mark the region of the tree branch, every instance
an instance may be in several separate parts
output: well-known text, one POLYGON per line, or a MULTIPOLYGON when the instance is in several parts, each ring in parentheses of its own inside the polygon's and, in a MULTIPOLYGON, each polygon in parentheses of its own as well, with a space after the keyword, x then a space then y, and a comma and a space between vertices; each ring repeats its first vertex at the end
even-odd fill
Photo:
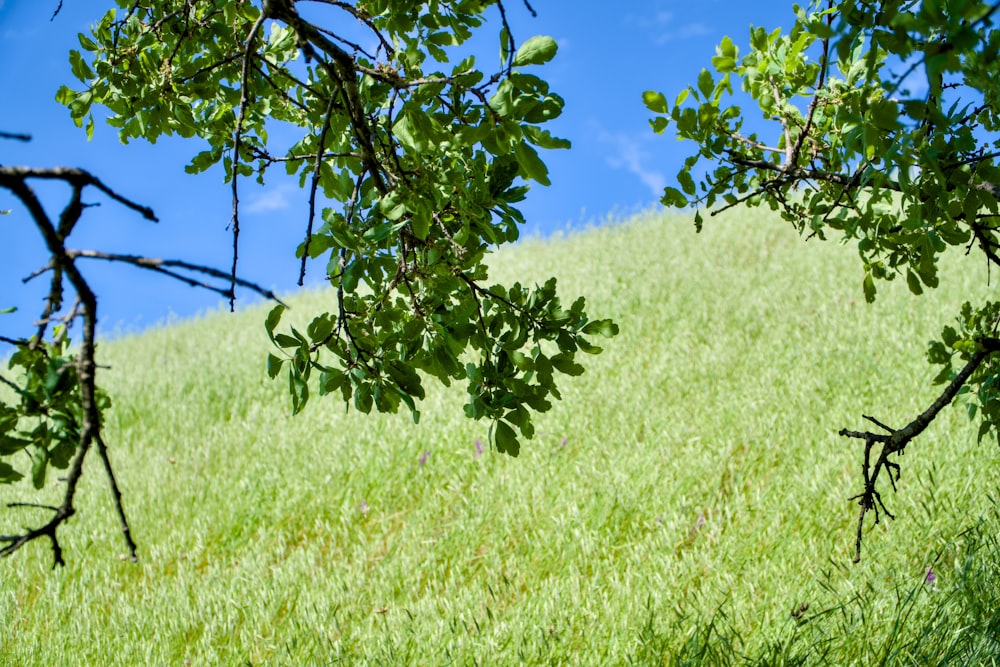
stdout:
POLYGON ((860 562, 863 523, 866 513, 874 509, 876 513, 875 524, 879 523, 879 507, 892 519, 893 515, 886 510, 876 486, 879 475, 885 469, 889 469, 890 481, 894 485, 899 476, 899 465, 888 460, 889 455, 902 452, 911 441, 922 433, 944 407, 952 401, 971 376, 992 353, 1000 350, 1000 339, 992 338, 979 339, 979 347, 956 376, 927 409, 922 412, 903 428, 894 429, 869 416, 864 417, 889 433, 856 432, 844 428, 838 433, 843 437, 865 440, 865 451, 863 469, 865 483, 863 492, 849 499, 859 500, 860 512, 858 521, 854 562, 860 562), (883 444, 873 469, 869 475, 870 452, 876 443, 883 444), (891 477, 894 471, 897 477, 891 477))
MULTIPOLYGON (((73 259, 79 258, 96 259, 112 262, 121 262, 145 269, 164 274, 191 286, 203 288, 217 293, 227 298, 232 295, 231 288, 223 289, 202 281, 198 281, 169 269, 176 268, 207 275, 212 277, 232 281, 231 274, 220 270, 179 260, 162 259, 134 255, 107 253, 90 250, 67 250, 67 255, 73 259)), ((234 281, 236 285, 252 290, 263 297, 285 305, 273 292, 254 283, 237 277, 234 281)))
MULTIPOLYGON (((86 455, 95 442, 105 468, 122 531, 131 559, 136 560, 136 547, 122 503, 122 497, 101 432, 101 414, 97 399, 96 370, 96 350, 97 298, 75 263, 78 258, 87 258, 124 263, 165 274, 187 283, 225 294, 232 294, 233 286, 227 291, 178 273, 175 269, 202 274, 248 288, 269 299, 278 300, 271 291, 218 270, 178 260, 166 260, 85 250, 66 249, 65 241, 76 225, 86 207, 82 202, 82 190, 88 186, 96 188, 112 199, 154 221, 156 217, 151 210, 124 197, 84 170, 67 168, 38 169, 26 167, 0 167, 0 187, 9 190, 27 210, 45 241, 50 257, 47 268, 54 272, 36 337, 31 341, 2 340, 15 345, 27 345, 33 349, 42 344, 47 325, 63 308, 63 279, 67 280, 77 294, 77 302, 69 313, 57 318, 68 323, 79 316, 83 319, 83 331, 75 363, 79 406, 78 443, 66 476, 62 503, 57 507, 47 507, 53 514, 45 524, 16 535, 0 535, 0 556, 8 556, 35 539, 46 536, 51 541, 54 566, 65 564, 57 533, 59 526, 76 512, 74 502, 86 455), (49 216, 35 192, 26 182, 30 179, 59 180, 73 188, 69 200, 64 206, 57 223, 49 216)), ((15 384, 0 376, 0 381, 23 394, 15 384)))
MULTIPOLYGON (((799 156, 803 145, 812 127, 815 112, 818 105, 819 93, 825 82, 829 61, 829 45, 830 37, 822 39, 822 53, 819 66, 820 71, 813 95, 808 106, 806 122, 804 127, 799 134, 790 155, 790 161, 786 166, 791 169, 797 165, 799 156)), ((834 14, 830 13, 826 19, 828 29, 832 26, 834 14)), ((832 8, 833 0, 828 0, 828 8, 832 8)))
MULTIPOLYGON (((149 207, 138 204, 114 191, 99 179, 83 169, 60 167, 52 168, 8 167, 0 166, 0 187, 11 189, 12 184, 21 183, 27 179, 60 180, 74 186, 93 186, 113 200, 138 213, 148 220, 158 223, 158 218, 149 207)), ((33 217, 37 209, 29 209, 33 217)))
POLYGON ((32 136, 28 134, 18 133, 11 133, 0 131, 0 139, 16 140, 19 141, 28 142, 32 140, 32 136))
POLYGON ((323 118, 323 127, 319 135, 318 146, 314 161, 309 198, 309 209, 307 227, 303 248, 298 285, 303 287, 306 271, 307 261, 309 257, 309 247, 312 240, 316 206, 316 196, 319 185, 323 153, 335 106, 335 96, 331 94, 323 118))
POLYGON ((259 31, 268 16, 268 8, 271 2, 265 0, 262 11, 253 25, 246 41, 243 54, 240 96, 234 139, 232 182, 231 188, 232 194, 232 232, 233 236, 232 253, 232 262, 230 274, 230 311, 235 310, 235 290, 237 283, 238 249, 240 228, 239 223, 239 201, 238 186, 240 155, 243 137, 243 129, 246 113, 250 103, 250 73, 253 53, 259 31))

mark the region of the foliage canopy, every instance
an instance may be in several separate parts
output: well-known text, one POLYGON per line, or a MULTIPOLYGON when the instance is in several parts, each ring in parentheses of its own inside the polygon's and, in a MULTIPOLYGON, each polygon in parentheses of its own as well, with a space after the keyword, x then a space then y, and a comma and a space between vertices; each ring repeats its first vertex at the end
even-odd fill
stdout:
MULTIPOLYGON (((286 376, 294 413, 302 410, 313 393, 334 394, 363 412, 395 412, 404 404, 417 422, 424 376, 467 384, 466 416, 489 421, 491 441, 499 451, 517 456, 521 438, 533 436, 532 411, 546 411, 559 396, 555 377, 583 373, 576 354, 601 352, 592 338, 616 336, 616 324, 588 316, 582 296, 563 306, 552 278, 540 286, 490 284, 485 259, 492 247, 515 241, 524 219, 517 206, 528 190, 527 181, 550 182, 538 150, 570 147, 542 126, 562 112, 563 101, 534 70, 554 58, 558 46, 551 37, 535 36, 517 45, 499 0, 360 0, 356 2, 119 0, 69 54, 72 71, 82 87, 63 86, 56 96, 90 137, 95 130, 94 109, 103 107, 123 142, 172 135, 199 139, 208 146, 194 155, 186 170, 199 174, 220 163, 232 193, 232 262, 229 274, 179 261, 66 251, 68 231, 37 219, 45 212, 21 198, 44 233, 51 231, 53 290, 42 321, 71 323, 79 314, 96 322, 96 303, 64 312, 61 298, 63 273, 76 272, 75 259, 93 256, 155 270, 204 286, 188 276, 192 271, 224 284, 208 287, 234 300, 237 284, 266 293, 238 278, 241 181, 251 176, 263 184, 272 168, 285 169, 308 193, 309 211, 302 223, 300 285, 310 260, 319 260, 334 291, 330 310, 314 315, 303 330, 282 324, 286 306, 277 304, 264 323, 276 350, 266 359, 269 377, 286 376), (500 18, 498 65, 487 73, 473 55, 455 56, 495 8, 500 18), (285 152, 275 153, 270 136, 277 128, 298 138, 285 152)), ((44 479, 45 462, 69 466, 64 450, 38 434, 50 432, 51 413, 40 416, 28 409, 25 387, 46 385, 52 364, 88 366, 86 393, 95 397, 92 329, 76 362, 44 351, 45 325, 33 337, 13 342, 26 377, 7 380, 23 400, 0 411, 0 483, 21 477, 10 456, 31 451, 35 483, 44 479)), ((95 398, 92 410, 61 432, 85 432, 99 439, 101 415, 95 398)), ((43 533, 52 539, 60 563, 55 527, 72 512, 72 486, 43 533)), ((22 195, 25 179, 47 176, 7 174, 22 195)), ((4 537, 7 553, 25 542, 23 535, 4 537)), ((69 402, 79 401, 79 392, 64 382, 69 402)), ((87 446, 79 446, 73 469, 81 465, 87 446)))
MULTIPOLYGON (((994 25, 1000 4, 975 0, 847 0, 839 3, 831 0, 796 9, 796 21, 788 32, 751 27, 749 51, 743 56, 729 37, 720 43, 711 65, 670 104, 664 94, 649 90, 643 95, 657 133, 672 125, 680 138, 696 141, 699 150, 687 159, 677 177, 679 188, 666 187, 662 200, 666 206, 712 208, 714 213, 740 204, 769 206, 810 238, 839 237, 856 245, 864 268, 863 291, 868 302, 875 299, 878 281, 903 276, 914 295, 938 286, 938 257, 951 247, 974 253, 991 266, 999 266, 1000 138, 1000 31, 994 25), (743 133, 746 112, 732 101, 734 75, 774 131, 770 137, 743 133)), ((840 432, 866 441, 857 554, 859 559, 862 521, 867 510, 887 513, 875 485, 880 472, 887 469, 894 486, 900 467, 887 457, 901 452, 956 395, 963 394, 971 418, 980 420, 979 437, 1000 436, 1000 364, 992 353, 999 349, 1000 303, 990 302, 963 306, 956 326, 948 326, 928 350, 928 361, 941 367, 935 382, 947 385, 936 401, 906 427, 893 428, 866 417, 886 432, 840 432), (876 443, 882 446, 872 466, 870 456, 876 443)))

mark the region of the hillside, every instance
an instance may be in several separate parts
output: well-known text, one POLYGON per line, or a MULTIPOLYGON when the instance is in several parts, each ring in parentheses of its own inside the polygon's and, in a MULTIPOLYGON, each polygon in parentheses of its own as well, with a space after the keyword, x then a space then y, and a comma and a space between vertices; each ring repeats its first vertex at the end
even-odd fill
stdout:
MULTIPOLYGON (((754 663, 859 664, 937 661, 957 651, 995 650, 998 600, 995 490, 1000 479, 1000 453, 994 443, 978 444, 963 409, 948 409, 905 455, 899 493, 884 497, 898 519, 867 531, 862 564, 852 565, 856 506, 846 500, 861 489, 861 445, 835 435, 841 427, 862 428, 862 413, 893 424, 908 420, 936 396, 923 352, 963 301, 988 291, 985 269, 956 254, 935 293, 913 298, 902 281, 884 287, 875 305, 865 305, 856 251, 834 242, 805 241, 768 213, 740 211, 708 221, 701 236, 686 219, 651 214, 550 240, 528 240, 495 256, 494 276, 536 282, 556 274, 564 299, 584 293, 595 316, 615 318, 623 332, 588 362, 585 376, 562 380, 563 401, 535 421, 540 434, 513 460, 485 447, 486 426, 462 416, 463 387, 430 387, 419 427, 406 415, 364 417, 331 400, 317 400, 292 419, 285 384, 265 378, 264 307, 183 322, 105 344, 103 382, 116 401, 106 431, 140 550, 140 564, 118 560, 122 550, 101 468, 90 460, 78 515, 63 530, 68 567, 51 573, 48 545, 40 541, 0 564, 0 663, 21 665, 412 664, 732 664, 742 655, 754 663), (923 583, 932 563, 936 581, 923 583)), ((331 293, 313 292, 290 297, 294 313, 333 308, 331 293)), ((25 487, 0 487, 0 502, 33 497, 25 487)), ((0 532, 19 525, 19 515, 3 510, 0 532)))

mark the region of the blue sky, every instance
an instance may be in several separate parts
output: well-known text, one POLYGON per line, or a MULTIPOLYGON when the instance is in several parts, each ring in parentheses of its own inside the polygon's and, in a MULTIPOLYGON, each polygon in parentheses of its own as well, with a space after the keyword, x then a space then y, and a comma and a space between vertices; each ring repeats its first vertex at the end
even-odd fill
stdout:
MULTIPOLYGON (((762 2, 649 0, 612 3, 589 0, 532 0, 539 16, 531 18, 519 0, 505 2, 515 37, 521 42, 535 34, 551 34, 561 46, 555 61, 538 71, 566 101, 564 113, 549 129, 574 143, 571 151, 549 151, 544 157, 550 169, 551 188, 534 185, 522 209, 528 220, 524 235, 542 235, 620 217, 655 204, 664 186, 671 183, 691 147, 651 132, 641 92, 655 88, 671 99, 706 67, 724 34, 745 48, 750 25, 787 28, 792 22, 791 1, 767 0, 762 2)), ((181 259, 226 269, 230 260, 230 192, 217 171, 195 176, 183 173, 184 164, 204 146, 200 140, 161 140, 154 146, 141 142, 121 145, 113 128, 98 123, 92 142, 70 122, 68 112, 53 100, 61 84, 75 85, 69 72, 68 49, 77 47, 76 33, 84 31, 114 3, 91 0, 65 0, 61 13, 49 21, 58 0, 0 0, 0 93, 4 100, 0 114, 0 131, 32 134, 32 143, 0 141, 0 163, 10 165, 85 167, 122 194, 153 208, 161 222, 155 225, 108 202, 87 212, 71 238, 71 247, 181 259)), ((293 253, 303 234, 307 195, 289 183, 279 181, 259 187, 246 180, 242 197, 241 270, 243 277, 285 294, 294 289, 299 269, 293 253)), ((137 269, 93 263, 82 266, 99 293, 102 332, 135 331, 175 316, 188 317, 221 305, 216 296, 137 269)), ((19 313, 0 316, 0 336, 26 335, 41 306, 47 280, 43 277, 24 287, 20 281, 44 262, 41 242, 29 218, 6 192, 0 192, 0 209, 13 209, 12 215, 0 216, 0 236, 8 250, 0 260, 0 308, 18 306, 19 313)), ((38 187, 52 213, 60 211, 66 193, 58 188, 38 187)), ((489 25, 486 39, 496 44, 496 25, 489 25)), ((314 266, 313 285, 322 278, 322 266, 314 266)), ((243 304, 255 301, 251 293, 242 293, 243 304)))

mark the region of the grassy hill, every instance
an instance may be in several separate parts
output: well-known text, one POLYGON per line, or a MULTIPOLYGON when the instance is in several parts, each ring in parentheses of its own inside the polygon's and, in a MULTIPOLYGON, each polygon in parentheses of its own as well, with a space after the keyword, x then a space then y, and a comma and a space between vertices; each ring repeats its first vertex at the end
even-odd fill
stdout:
MULTIPOLYGON (((655 214, 553 240, 529 240, 496 256, 494 276, 531 282, 557 275, 563 295, 585 294, 596 317, 614 317, 623 329, 581 377, 563 380, 564 400, 536 421, 540 434, 513 460, 485 448, 486 427, 462 417, 463 388, 430 388, 419 427, 407 415, 370 417, 346 412, 337 401, 314 399, 305 414, 291 418, 284 384, 265 379, 264 308, 184 322, 104 345, 103 383, 116 400, 106 431, 140 550, 139 564, 120 560, 121 544, 99 464, 91 459, 76 518, 62 531, 69 566, 52 573, 48 545, 40 541, 0 564, 0 665, 637 664, 934 664, 964 658, 975 664, 1000 650, 997 489, 1000 455, 995 444, 978 444, 962 409, 948 409, 905 454, 899 493, 884 496, 899 518, 868 530, 861 565, 851 565, 857 507, 846 499, 861 489, 861 445, 835 435, 842 427, 863 428, 863 412, 895 425, 905 423, 936 396, 924 350, 963 301, 988 291, 985 269, 956 254, 935 293, 915 299, 902 283, 886 286, 873 307, 863 303, 860 264, 851 247, 802 239, 768 213, 735 211, 696 235, 689 221, 655 214)), ((301 316, 333 306, 330 293, 314 291, 290 299, 301 316)), ((24 486, 0 488, 0 502, 33 497, 24 486)), ((23 517, 4 509, 0 532, 19 526, 23 517)))

